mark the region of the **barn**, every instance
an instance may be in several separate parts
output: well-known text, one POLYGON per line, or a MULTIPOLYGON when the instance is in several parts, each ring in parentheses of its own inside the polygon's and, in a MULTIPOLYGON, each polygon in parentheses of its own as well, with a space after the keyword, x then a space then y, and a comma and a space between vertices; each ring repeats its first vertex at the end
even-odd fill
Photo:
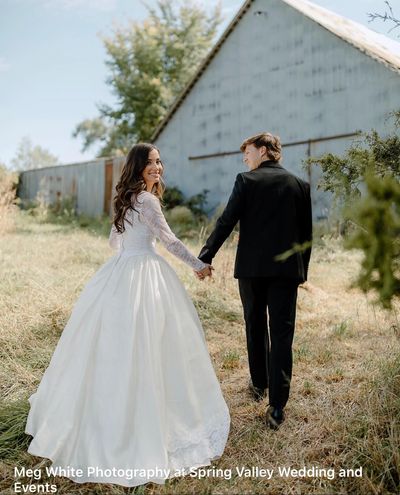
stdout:
POLYGON ((112 157, 110 158, 100 158, 92 161, 45 167, 21 172, 18 188, 18 196, 21 200, 23 206, 27 205, 39 196, 45 204, 54 204, 66 198, 73 198, 77 213, 95 217, 111 214, 112 210, 112 198, 124 161, 123 157, 112 157))
MULTIPOLYGON (((227 201, 237 173, 246 170, 239 149, 241 142, 250 135, 266 130, 279 135, 283 145, 283 166, 311 182, 314 217, 323 219, 329 213, 330 197, 317 189, 318 169, 305 169, 302 162, 309 156, 317 156, 327 152, 342 153, 360 132, 375 129, 384 134, 388 131, 387 115, 400 107, 400 44, 361 25, 304 0, 246 0, 193 77, 176 100, 154 133, 152 140, 159 147, 165 164, 167 185, 179 187, 188 197, 208 189, 208 206, 210 210, 227 201)), ((78 211, 94 216, 110 212, 111 199, 122 165, 121 157, 22 172, 19 196, 25 200, 33 199, 40 190, 52 202, 69 195, 76 197, 78 211)))
POLYGON ((280 136, 283 146, 283 166, 311 182, 314 217, 324 218, 329 211, 330 197, 317 189, 318 169, 305 170, 302 162, 309 156, 316 156, 329 152, 341 154, 360 131, 368 131, 373 128, 383 133, 387 132, 387 115, 400 107, 400 44, 361 25, 304 0, 247 0, 243 5, 198 71, 173 105, 155 132, 153 137, 166 164, 166 182, 179 186, 186 195, 196 194, 203 189, 209 189, 208 199, 210 207, 227 202, 236 174, 246 170, 238 147, 246 137, 265 130, 280 136))

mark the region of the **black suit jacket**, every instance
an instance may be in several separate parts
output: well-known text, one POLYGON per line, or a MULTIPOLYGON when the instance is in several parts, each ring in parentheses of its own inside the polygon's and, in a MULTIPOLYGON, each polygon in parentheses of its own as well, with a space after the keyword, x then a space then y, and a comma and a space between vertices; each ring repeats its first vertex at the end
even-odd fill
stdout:
POLYGON ((214 231, 210 235, 200 253, 199 258, 204 262, 211 264, 212 260, 237 223, 240 222, 240 227, 234 274, 234 278, 271 277, 279 277, 295 279, 300 283, 306 281, 311 251, 311 246, 303 252, 296 252, 284 261, 277 261, 275 257, 293 248, 294 244, 302 244, 312 239, 312 220, 310 190, 309 184, 288 171, 275 161, 265 161, 255 170, 238 174, 226 208, 217 221, 214 231))

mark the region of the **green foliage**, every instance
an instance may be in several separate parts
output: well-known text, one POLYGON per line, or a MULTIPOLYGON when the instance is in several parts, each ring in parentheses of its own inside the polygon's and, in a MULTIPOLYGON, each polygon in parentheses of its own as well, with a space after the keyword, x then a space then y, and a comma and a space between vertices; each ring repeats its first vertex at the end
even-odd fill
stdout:
POLYGON ((294 243, 292 248, 274 257, 274 260, 279 261, 284 261, 291 257, 292 256, 297 253, 301 253, 311 248, 312 244, 313 244, 312 241, 308 241, 300 244, 298 243, 294 243))
POLYGON ((197 238, 200 232, 204 231, 207 218, 204 209, 204 204, 206 200, 207 191, 205 190, 201 193, 185 199, 183 193, 176 187, 171 188, 167 188, 163 197, 163 202, 166 209, 165 214, 168 222, 171 228, 177 236, 183 236, 189 238, 197 238))
MULTIPOLYGON (((390 308, 393 297, 400 295, 400 266, 399 261, 400 247, 400 138, 397 133, 383 137, 373 130, 355 142, 342 157, 331 154, 307 160, 306 165, 320 165, 322 172, 322 177, 318 187, 333 194, 347 225, 351 225, 353 229, 347 229, 346 247, 350 249, 361 249, 364 253, 361 270, 356 285, 365 291, 374 290, 378 292, 379 300, 383 307, 390 308)), ((399 128, 400 112, 395 112, 396 127, 399 128)))
POLYGON ((15 227, 15 222, 17 209, 16 205, 20 203, 20 199, 16 197, 16 193, 18 185, 19 177, 16 172, 10 172, 4 164, 0 163, 0 234, 12 231, 15 227))
POLYGON ((384 177, 388 175, 400 179, 400 137, 396 135, 381 137, 375 130, 370 133, 365 134, 349 148, 344 156, 340 157, 330 153, 318 158, 311 157, 306 163, 312 165, 319 165, 322 171, 322 181, 317 185, 321 190, 332 192, 340 204, 349 204, 361 196, 366 172, 374 174, 378 177, 384 177))
POLYGON ((75 128, 74 135, 83 137, 84 149, 99 141, 103 146, 99 154, 105 155, 125 154, 135 141, 149 141, 156 127, 164 117, 169 107, 192 76, 212 45, 221 18, 219 4, 208 17, 200 5, 192 2, 183 2, 177 9, 173 3, 166 0, 158 0, 155 8, 147 6, 149 14, 143 23, 131 22, 125 27, 119 26, 115 28, 112 36, 104 36, 103 40, 108 56, 106 63, 110 71, 108 82, 117 98, 117 104, 113 107, 106 105, 99 105, 100 117, 83 121, 75 128))
POLYGON ((190 197, 186 202, 186 204, 193 213, 198 216, 204 215, 205 211, 205 206, 209 190, 205 189, 202 192, 190 197))
POLYGON ((186 206, 176 206, 171 209, 166 211, 166 217, 169 224, 176 235, 180 236, 195 228, 196 224, 194 215, 190 209, 186 206))
MULTIPOLYGON (((39 222, 46 223, 52 223, 69 225, 73 228, 82 227, 97 235, 108 235, 110 230, 111 220, 107 214, 96 218, 90 217, 85 214, 76 212, 76 198, 72 196, 66 196, 60 199, 55 204, 49 204, 46 194, 39 193, 34 201, 28 203, 24 203, 23 207, 29 215, 35 217, 39 222)), ((203 207, 206 200, 207 191, 205 190, 201 193, 186 199, 180 189, 176 187, 166 188, 163 198, 163 203, 167 220, 173 230, 178 236, 193 237, 197 235, 199 228, 205 220, 205 214, 203 207)))
POLYGON ((18 171, 42 168, 59 164, 58 158, 45 149, 40 146, 34 146, 28 137, 23 137, 18 147, 15 155, 11 162, 14 170, 18 171))
POLYGON ((87 229, 91 234, 108 236, 110 231, 111 221, 108 215, 99 216, 94 218, 82 213, 78 213, 76 209, 76 198, 72 196, 66 196, 52 205, 48 204, 39 196, 35 201, 24 205, 25 209, 29 215, 35 217, 40 223, 51 223, 71 226, 72 229, 79 228, 87 229))
POLYGON ((15 172, 10 171, 4 164, 0 162, 0 207, 17 203, 16 193, 18 185, 19 179, 19 174, 15 172))
POLYGON ((382 178, 373 173, 368 173, 365 177, 367 192, 364 196, 347 210, 346 214, 348 218, 357 223, 359 227, 348 239, 346 243, 346 247, 361 249, 365 254, 362 264, 362 269, 357 282, 358 286, 365 291, 373 289, 377 291, 381 304, 385 307, 389 307, 393 296, 400 295, 400 184, 394 176, 388 175, 382 178))
POLYGON ((72 196, 66 196, 59 200, 53 204, 49 204, 48 199, 43 191, 39 191, 34 201, 28 203, 24 203, 24 207, 28 212, 31 215, 41 222, 69 223, 73 221, 77 218, 76 205, 76 198, 72 196))
POLYGON ((168 210, 172 209, 178 206, 185 206, 194 214, 197 219, 201 219, 205 214, 205 206, 207 198, 208 190, 204 189, 202 192, 192 196, 187 199, 186 200, 181 190, 178 187, 175 186, 166 188, 163 197, 163 201, 164 207, 168 210))
POLYGON ((184 196, 181 190, 178 188, 174 186, 175 187, 167 187, 164 193, 163 198, 163 202, 164 206, 168 209, 172 209, 176 206, 183 205, 184 203, 184 196))
POLYGON ((100 118, 95 118, 93 119, 86 119, 77 125, 75 129, 72 134, 73 138, 74 137, 82 136, 84 140, 82 148, 82 151, 85 151, 89 148, 95 143, 101 141, 104 145, 107 140, 109 129, 105 122, 100 118))

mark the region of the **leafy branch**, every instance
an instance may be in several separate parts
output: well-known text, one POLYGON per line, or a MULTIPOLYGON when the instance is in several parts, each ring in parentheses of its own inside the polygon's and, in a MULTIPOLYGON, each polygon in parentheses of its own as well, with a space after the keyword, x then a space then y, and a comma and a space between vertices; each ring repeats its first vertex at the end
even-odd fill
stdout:
MULTIPOLYGON (((364 256, 356 285, 366 292, 371 290, 377 292, 379 301, 383 307, 390 308, 393 298, 400 296, 400 137, 397 132, 387 136, 381 136, 375 131, 363 135, 353 143, 342 157, 330 153, 320 157, 312 157, 306 161, 306 165, 319 166, 322 172, 321 179, 317 187, 333 194, 345 221, 352 225, 352 230, 346 233, 345 246, 349 249, 362 249, 364 256)), ((399 128, 400 112, 394 112, 396 132, 399 128)))

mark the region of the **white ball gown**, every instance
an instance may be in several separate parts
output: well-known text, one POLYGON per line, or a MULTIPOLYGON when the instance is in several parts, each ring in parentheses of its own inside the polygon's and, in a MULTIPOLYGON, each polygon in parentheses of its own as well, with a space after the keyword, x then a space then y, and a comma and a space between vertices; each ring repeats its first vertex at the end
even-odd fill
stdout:
POLYGON ((196 467, 205 466, 222 455, 228 436, 230 420, 229 413, 210 359, 200 321, 192 302, 172 267, 155 250, 155 237, 159 238, 168 250, 197 271, 206 265, 190 253, 171 231, 162 213, 159 201, 153 194, 143 191, 138 195, 134 210, 127 213, 132 225, 125 221, 126 232, 119 234, 112 227, 109 244, 119 252, 102 266, 86 285, 76 303, 37 390, 29 399, 30 407, 25 432, 33 436, 28 453, 52 460, 52 468, 76 482, 100 482, 131 486, 152 482, 163 484, 166 479, 190 472, 196 467))

